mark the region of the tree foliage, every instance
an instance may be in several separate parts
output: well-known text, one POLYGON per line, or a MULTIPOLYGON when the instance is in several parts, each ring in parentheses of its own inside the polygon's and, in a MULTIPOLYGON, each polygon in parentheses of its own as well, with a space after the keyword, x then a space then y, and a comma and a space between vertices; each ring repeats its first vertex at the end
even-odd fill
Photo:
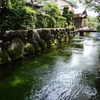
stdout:
POLYGON ((15 30, 17 29, 21 29, 34 28, 34 17, 33 19, 34 15, 34 11, 27 7, 25 5, 23 0, 4 0, 0 2, 0 31, 3 31, 11 29, 15 30))
POLYGON ((36 13, 36 18, 35 27, 38 28, 54 28, 56 24, 56 22, 54 18, 49 15, 45 14, 45 15, 38 13, 36 13))
POLYGON ((97 27, 97 31, 100 32, 100 22, 97 27))
MULTIPOLYGON (((37 13, 37 9, 36 11, 26 6, 24 1, 22 0, 3 0, 1 1, 0 2, 0 31, 3 31, 0 33, 2 33, 7 30, 19 30, 24 29, 41 28, 47 28, 51 27, 49 28, 60 27, 64 27, 66 22, 66 18, 61 16, 61 13, 59 8, 58 7, 56 3, 52 2, 48 2, 44 8, 43 6, 43 10, 42 9, 41 13, 37 13), (42 14, 42 12, 43 11, 45 11, 45 14, 42 14)), ((68 17, 68 22, 72 20, 71 18, 72 18, 71 16, 72 12, 68 10, 68 16, 65 17, 68 17)))
POLYGON ((66 22, 66 18, 62 16, 56 16, 55 18, 56 22, 55 27, 57 28, 61 27, 65 27, 66 22))
POLYGON ((65 17, 68 24, 69 25, 73 23, 73 18, 74 14, 73 11, 69 10, 69 7, 67 6, 65 7, 64 7, 62 16, 65 17))
POLYGON ((81 2, 86 5, 86 7, 91 9, 98 13, 98 19, 100 23, 100 0, 78 0, 81 2))
POLYGON ((86 26, 90 27, 94 27, 95 28, 97 24, 97 17, 89 16, 88 16, 86 20, 86 26))
POLYGON ((61 12, 59 8, 55 2, 47 2, 43 9, 46 13, 47 14, 53 17, 55 17, 61 15, 61 12))

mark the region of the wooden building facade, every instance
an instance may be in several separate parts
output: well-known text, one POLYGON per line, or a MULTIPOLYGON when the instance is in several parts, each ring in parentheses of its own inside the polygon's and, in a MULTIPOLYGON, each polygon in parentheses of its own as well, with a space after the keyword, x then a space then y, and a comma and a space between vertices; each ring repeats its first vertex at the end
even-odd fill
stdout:
POLYGON ((87 13, 85 9, 82 13, 80 13, 74 14, 74 24, 76 29, 82 28, 85 27, 85 22, 87 17, 87 13))

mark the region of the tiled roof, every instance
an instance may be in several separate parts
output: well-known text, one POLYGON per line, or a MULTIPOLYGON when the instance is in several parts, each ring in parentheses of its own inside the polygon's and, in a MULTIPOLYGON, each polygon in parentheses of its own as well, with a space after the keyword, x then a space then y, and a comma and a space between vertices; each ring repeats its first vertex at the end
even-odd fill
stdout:
POLYGON ((77 8, 78 7, 77 4, 75 4, 72 2, 68 0, 64 0, 67 2, 72 6, 77 8))

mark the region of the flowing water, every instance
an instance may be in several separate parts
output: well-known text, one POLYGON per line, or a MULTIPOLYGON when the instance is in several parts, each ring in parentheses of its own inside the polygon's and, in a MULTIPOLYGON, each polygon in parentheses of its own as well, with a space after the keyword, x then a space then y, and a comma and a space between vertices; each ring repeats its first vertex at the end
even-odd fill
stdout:
POLYGON ((14 64, 7 66, 0 67, 0 100, 99 100, 100 91, 99 90, 100 88, 98 78, 100 75, 98 74, 97 67, 100 63, 100 33, 90 33, 88 36, 84 37, 79 37, 77 36, 70 41, 70 43, 66 44, 64 47, 56 49, 51 50, 38 55, 34 59, 30 58, 24 62, 14 64))

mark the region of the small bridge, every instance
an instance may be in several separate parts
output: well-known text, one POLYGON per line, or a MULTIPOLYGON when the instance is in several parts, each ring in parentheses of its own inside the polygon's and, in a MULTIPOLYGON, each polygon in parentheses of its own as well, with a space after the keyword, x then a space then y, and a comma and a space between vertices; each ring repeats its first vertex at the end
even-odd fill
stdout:
POLYGON ((97 30, 89 29, 80 29, 76 30, 73 32, 78 33, 82 36, 85 34, 83 33, 95 32, 97 32, 97 30))

